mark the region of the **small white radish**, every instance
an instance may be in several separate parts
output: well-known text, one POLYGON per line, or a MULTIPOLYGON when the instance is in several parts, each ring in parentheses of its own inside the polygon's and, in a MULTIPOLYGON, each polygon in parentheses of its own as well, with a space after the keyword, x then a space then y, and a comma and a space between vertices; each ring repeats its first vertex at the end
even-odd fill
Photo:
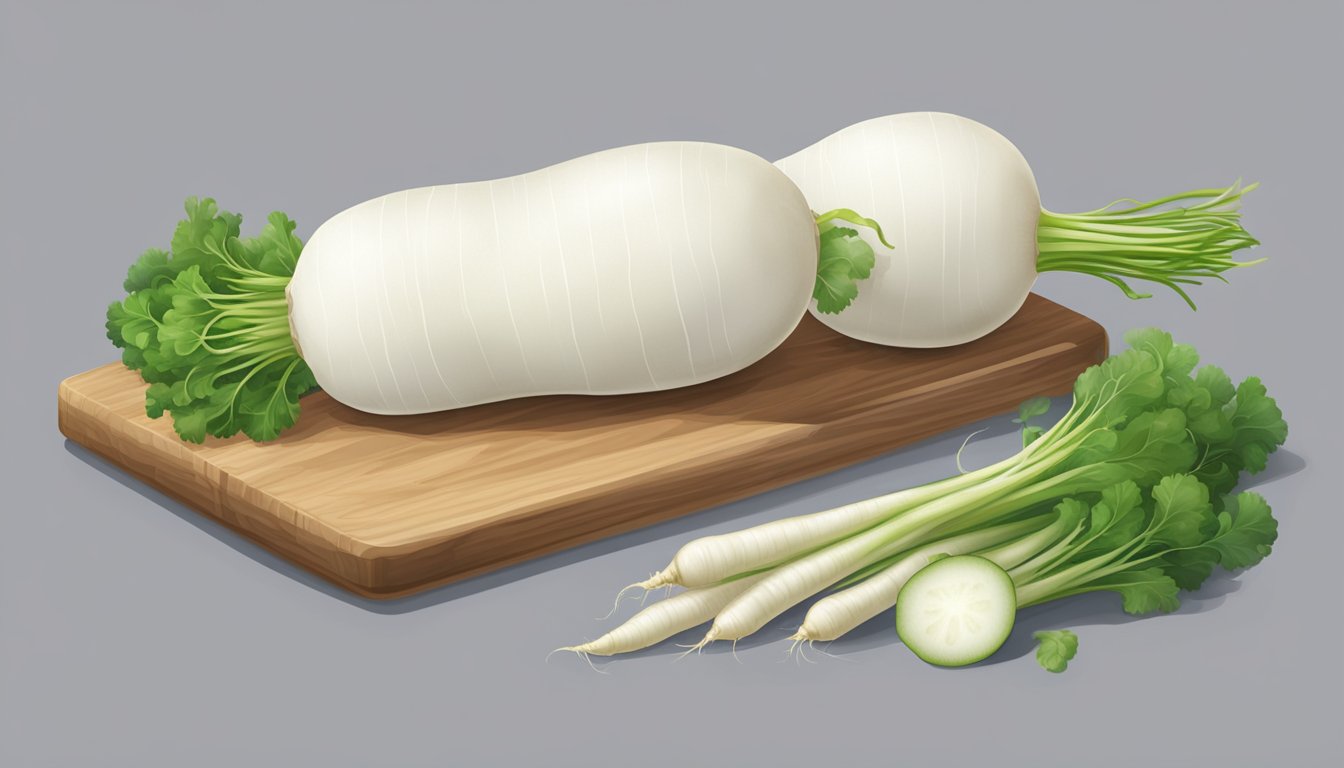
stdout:
POLYGON ((513 178, 406 190, 375 198, 333 216, 310 237, 288 289, 294 340, 324 391, 347 405, 373 413, 410 414, 540 394, 616 394, 680 387, 728 375, 762 358, 787 337, 805 313, 816 277, 817 247, 815 218, 795 186, 771 164, 741 149, 695 142, 669 142, 610 149, 513 178))
POLYGON ((766 572, 766 577, 727 604, 716 618, 699 645, 719 640, 738 640, 755 632, 787 609, 867 566, 904 551, 923 536, 939 526, 941 519, 956 511, 974 507, 978 503, 988 503, 1020 480, 1009 473, 1004 473, 979 483, 969 490, 940 497, 860 533, 856 534, 766 572))
POLYGON ((894 516, 960 488, 966 488, 1006 470, 1016 464, 1014 458, 977 470, 921 486, 815 513, 787 518, 729 533, 699 538, 682 546, 668 565, 649 579, 626 588, 652 589, 671 584, 693 587, 712 585, 732 576, 763 568, 775 566, 844 537, 874 526, 894 516))
POLYGON ((971 341, 999 327, 1022 306, 1039 272, 1059 270, 1091 274, 1113 282, 1134 298, 1142 296, 1127 285, 1130 280, 1151 280, 1172 288, 1190 302, 1181 285, 1216 277, 1231 267, 1253 263, 1231 261, 1231 252, 1257 243, 1239 225, 1235 206, 1240 196, 1254 186, 1197 191, 1145 203, 1072 215, 1043 211, 1033 173, 1018 149, 998 132, 967 118, 944 113, 916 112, 875 118, 850 126, 776 163, 797 183, 814 209, 859 208, 882 223, 893 246, 887 249, 869 233, 859 233, 876 251, 875 265, 849 308, 838 314, 814 311, 820 321, 853 338, 901 347, 945 347, 971 341), (1181 200, 1198 200, 1187 208, 1158 209, 1181 200))
POLYGON ((634 651, 651 646, 676 634, 708 621, 733 599, 762 579, 763 573, 710 587, 683 591, 645 607, 617 628, 592 641, 578 645, 556 649, 584 655, 607 656, 634 651))
POLYGON ((1005 569, 1015 566, 1045 545, 1056 540, 1067 528, 1077 524, 1076 520, 1062 518, 1043 528, 1034 520, 1002 525, 957 536, 921 547, 901 556, 899 560, 856 584, 820 599, 810 607, 799 629, 791 639, 800 642, 817 642, 834 640, 895 605, 901 590, 909 579, 938 555, 978 554, 1005 569))

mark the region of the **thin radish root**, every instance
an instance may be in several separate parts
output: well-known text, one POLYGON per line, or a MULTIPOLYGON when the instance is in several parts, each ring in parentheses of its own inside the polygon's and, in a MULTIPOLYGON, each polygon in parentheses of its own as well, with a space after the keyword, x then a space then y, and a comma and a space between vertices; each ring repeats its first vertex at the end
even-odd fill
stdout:
POLYGON ((679 655, 678 659, 683 658, 693 652, 699 654, 705 646, 718 639, 717 633, 712 627, 699 642, 689 646, 679 646, 687 649, 685 652, 679 655))
POLYGON ((809 663, 818 663, 807 657, 804 648, 811 650, 833 659, 854 664, 854 660, 830 653, 816 645, 818 641, 809 637, 806 628, 801 628, 789 639, 793 641, 786 653, 787 656, 793 656, 796 648, 798 657, 809 663))
MULTIPOLYGON (((613 608, 605 615, 594 619, 600 621, 610 618, 619 608, 620 602, 626 593, 634 589, 642 588, 644 591, 641 606, 647 598, 648 592, 655 587, 650 587, 646 585, 658 578, 662 572, 656 572, 649 577, 646 581, 628 585, 619 591, 614 601, 613 608)), ((667 586, 671 586, 670 582, 667 586)))
POLYGON ((788 639, 792 641, 785 653, 786 659, 792 658, 796 659, 800 657, 804 660, 809 661, 806 657, 803 648, 805 644, 811 645, 811 641, 806 637, 805 633, 800 630, 788 639))
POLYGON ((561 647, 553 650, 545 656, 547 661, 554 653, 563 651, 572 652, 583 659, 594 671, 600 674, 610 674, 604 669, 599 667, 592 661, 591 654, 586 648, 590 643, 578 646, 561 647))
POLYGON ((643 589, 646 599, 648 592, 659 588, 679 585, 679 577, 674 563, 663 570, 654 573, 646 580, 631 584, 621 589, 616 597, 615 605, 612 610, 604 619, 614 613, 620 601, 628 591, 636 589, 643 589))
POLYGON ((631 586, 636 587, 640 587, 647 591, 650 591, 661 587, 672 586, 680 584, 680 575, 674 562, 662 570, 653 574, 647 579, 631 586))
POLYGON ((989 429, 990 428, 986 427, 971 433, 964 440, 957 452, 955 458, 957 468, 961 474, 967 474, 968 470, 963 465, 961 459, 964 452, 973 438, 989 429))

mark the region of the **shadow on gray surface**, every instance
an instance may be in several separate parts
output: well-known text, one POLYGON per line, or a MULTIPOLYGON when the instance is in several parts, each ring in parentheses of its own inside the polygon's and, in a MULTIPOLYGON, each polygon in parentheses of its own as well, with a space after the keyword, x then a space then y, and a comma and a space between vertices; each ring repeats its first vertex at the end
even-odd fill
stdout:
MULTIPOLYGON (((891 471, 901 467, 949 457, 976 429, 983 440, 1013 432, 1016 428, 1005 415, 965 427, 957 432, 925 440, 881 457, 734 502, 586 544, 410 596, 380 601, 356 595, 294 564, 128 474, 99 455, 66 438, 65 450, 77 459, 136 492, 248 558, 321 593, 367 611, 390 615, 415 611, 629 547, 670 536, 690 533, 705 526, 756 514, 798 497, 814 496, 868 475, 891 471)), ((1109 624, 1135 620, 1105 600, 1106 595, 1085 595, 1057 604, 1024 610, 1005 648, 983 664, 1017 657, 1034 647, 1030 632, 1061 625, 1033 625, 1036 610, 1053 617, 1052 611, 1067 609, 1078 612, 1072 624, 1109 624), (1026 638, 1025 650, 1014 652, 1019 636, 1026 638)), ((824 649, 836 656, 897 641, 894 631, 887 632, 886 622, 879 616, 824 649)), ((757 633, 737 643, 738 650, 780 640, 800 624, 807 604, 786 611, 757 633)), ((1249 480, 1247 488, 1296 474, 1307 466, 1303 457, 1281 450, 1274 454, 1266 471, 1249 480)), ((674 643, 693 644, 703 635, 703 628, 696 628, 635 655, 663 655, 683 652, 674 643)), ((1202 595, 1220 579, 1215 575, 1198 594, 1188 596, 1179 612, 1199 612, 1186 605, 1201 605, 1202 595)), ((731 644, 724 642, 705 648, 704 653, 731 653, 731 644)), ((1075 614, 1064 614, 1059 620, 1069 620, 1075 614)))
POLYGON ((133 476, 101 456, 66 438, 63 446, 70 455, 163 508, 250 559, 326 595, 371 612, 386 614, 401 614, 432 606, 588 559, 669 536, 688 534, 706 526, 757 514, 797 498, 817 495, 867 476, 926 461, 946 460, 950 470, 956 466, 950 457, 972 431, 983 429, 978 439, 1007 434, 1017 429, 1006 415, 967 426, 958 431, 918 442, 878 458, 743 499, 551 554, 485 574, 401 598, 378 600, 362 597, 292 563, 133 476))

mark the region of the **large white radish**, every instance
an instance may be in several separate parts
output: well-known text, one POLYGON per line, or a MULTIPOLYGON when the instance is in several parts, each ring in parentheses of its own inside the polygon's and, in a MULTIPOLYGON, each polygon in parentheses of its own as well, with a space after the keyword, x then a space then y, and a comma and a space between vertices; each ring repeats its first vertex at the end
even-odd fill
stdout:
POLYGON ((794 185, 768 162, 743 150, 706 143, 674 142, 623 147, 596 153, 534 172, 500 180, 421 188, 384 195, 341 212, 319 227, 307 244, 288 290, 295 341, 325 392, 358 410, 388 414, 423 413, 529 395, 630 393, 692 385, 738 371, 772 351, 799 323, 812 293, 818 255, 813 214, 794 185))
POLYGON ((706 382, 747 367, 777 347, 796 328, 815 292, 832 308, 846 305, 873 258, 867 245, 839 222, 877 228, 876 223, 849 209, 815 215, 787 176, 768 162, 740 149, 698 142, 669 142, 610 149, 512 178, 405 190, 375 198, 337 214, 318 228, 306 246, 294 235, 295 222, 276 211, 257 237, 242 238, 239 216, 218 209, 212 199, 189 198, 169 250, 150 249, 128 270, 126 298, 108 307, 108 337, 123 350, 123 361, 149 382, 145 409, 152 418, 170 411, 179 436, 195 442, 242 433, 268 441, 297 421, 302 395, 318 385, 347 406, 378 414, 413 414, 545 394, 605 395, 660 390, 706 382))
POLYGON ((1240 195, 1255 186, 1195 191, 1158 200, 1076 214, 1044 212, 1033 174, 1022 154, 1003 136, 978 122, 949 113, 917 112, 880 117, 853 125, 775 163, 799 186, 815 210, 855 207, 881 222, 893 247, 886 247, 869 233, 859 232, 877 254, 871 277, 860 284, 857 298, 840 314, 813 311, 820 321, 853 338, 904 347, 949 347, 981 337, 1006 322, 1023 304, 1039 272, 1054 270, 1084 272, 1115 283, 1134 299, 1143 296, 1129 287, 1128 280, 1150 280, 1169 286, 1190 301, 1181 287, 1249 262, 1231 261, 1231 252, 1257 243, 1239 225, 1235 207, 1240 195), (1184 207, 1162 208, 1183 199, 1199 201, 1184 207))

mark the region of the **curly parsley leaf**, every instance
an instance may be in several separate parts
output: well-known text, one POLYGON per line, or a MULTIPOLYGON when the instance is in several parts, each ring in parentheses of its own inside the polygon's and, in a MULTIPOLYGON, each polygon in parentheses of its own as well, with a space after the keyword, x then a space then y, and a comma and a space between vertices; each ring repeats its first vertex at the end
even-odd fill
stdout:
POLYGON ((1044 669, 1051 672, 1058 673, 1065 671, 1069 662, 1075 657, 1078 647, 1078 639, 1076 634, 1069 630, 1046 630, 1033 633, 1033 637, 1039 642, 1036 651, 1036 659, 1039 665, 1044 669))
POLYGON ((1125 612, 1135 615, 1173 611, 1180 606, 1178 584, 1159 567, 1146 567, 1110 574, 1098 578, 1091 582, 1088 591, 1099 590, 1113 591, 1121 595, 1125 612))
POLYGON ((1150 542, 1171 549, 1198 546, 1204 539, 1203 532, 1208 530, 1213 521, 1208 488, 1191 475, 1178 474, 1162 478, 1152 490, 1153 508, 1146 536, 1150 542))
MULTIPOLYGON (((1228 401, 1219 408, 1220 417, 1226 420, 1227 428, 1211 436, 1195 434, 1204 445, 1204 456, 1192 473, 1208 486, 1215 497, 1224 496, 1233 490, 1242 471, 1254 473, 1264 470, 1269 455, 1286 441, 1288 427, 1275 400, 1269 396, 1263 383, 1257 377, 1249 377, 1238 385, 1228 401)), ((1231 381, 1223 382, 1223 377, 1210 374, 1208 378, 1210 391, 1225 397, 1231 381)))
POLYGON ((819 260, 813 294, 819 312, 835 315, 850 305, 858 294, 858 281, 869 277, 875 264, 875 256, 871 247, 860 238, 856 230, 844 227, 827 227, 820 235, 819 260))
POLYGON ((1277 521, 1273 518, 1271 509, 1262 496, 1247 490, 1228 500, 1223 511, 1217 516, 1218 528, 1215 534, 1205 545, 1217 552, 1219 564, 1228 569, 1246 568, 1256 564, 1271 553, 1272 545, 1277 538, 1277 521))

